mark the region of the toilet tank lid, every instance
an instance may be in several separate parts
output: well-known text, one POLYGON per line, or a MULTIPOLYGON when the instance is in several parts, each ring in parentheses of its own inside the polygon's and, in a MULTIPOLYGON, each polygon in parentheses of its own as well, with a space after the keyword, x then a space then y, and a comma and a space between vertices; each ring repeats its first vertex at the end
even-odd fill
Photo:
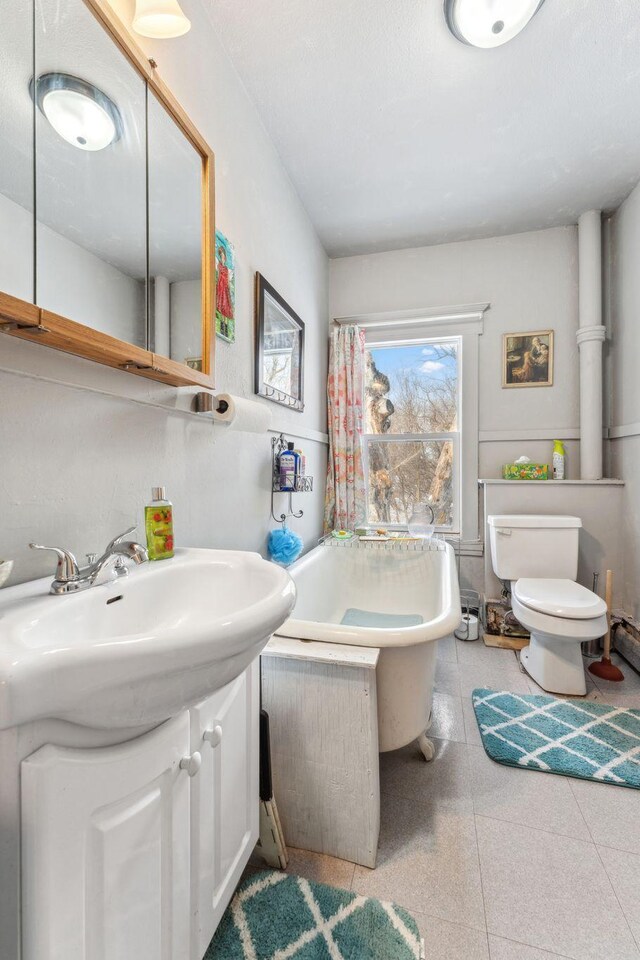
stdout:
POLYGON ((579 528, 583 526, 580 517, 561 515, 557 516, 549 515, 490 515, 487 519, 489 526, 497 528, 539 528, 543 529, 556 528, 579 528))

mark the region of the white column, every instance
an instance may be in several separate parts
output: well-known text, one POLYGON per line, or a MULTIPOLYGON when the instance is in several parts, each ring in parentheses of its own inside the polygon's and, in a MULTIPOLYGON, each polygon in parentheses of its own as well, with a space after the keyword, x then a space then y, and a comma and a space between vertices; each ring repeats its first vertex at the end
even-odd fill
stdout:
POLYGON ((154 352, 162 356, 169 357, 171 344, 170 335, 170 285, 168 279, 162 276, 155 276, 154 281, 154 352))
POLYGON ((580 448, 581 478, 588 480, 602 479, 603 474, 603 380, 602 345, 605 338, 605 328, 602 322, 602 256, 601 215, 599 211, 593 210, 580 215, 578 226, 579 256, 579 326, 577 337, 580 355, 580 448))

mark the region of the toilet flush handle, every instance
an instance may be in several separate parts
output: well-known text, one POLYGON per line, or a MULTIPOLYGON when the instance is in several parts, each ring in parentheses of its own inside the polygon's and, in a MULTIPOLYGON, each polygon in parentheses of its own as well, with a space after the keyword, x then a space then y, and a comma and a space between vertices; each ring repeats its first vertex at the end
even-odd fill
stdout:
POLYGON ((497 531, 499 535, 506 537, 511 537, 512 535, 512 530, 510 529, 498 528, 498 530, 497 531))

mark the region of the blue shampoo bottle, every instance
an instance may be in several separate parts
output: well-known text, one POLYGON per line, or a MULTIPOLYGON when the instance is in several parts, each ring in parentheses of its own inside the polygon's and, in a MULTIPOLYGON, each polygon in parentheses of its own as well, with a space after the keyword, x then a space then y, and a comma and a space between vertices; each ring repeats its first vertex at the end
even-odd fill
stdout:
POLYGON ((279 459, 280 490, 288 492, 294 491, 295 487, 296 479, 299 474, 299 470, 300 456, 294 451, 294 442, 288 442, 287 446, 287 450, 282 452, 279 459))

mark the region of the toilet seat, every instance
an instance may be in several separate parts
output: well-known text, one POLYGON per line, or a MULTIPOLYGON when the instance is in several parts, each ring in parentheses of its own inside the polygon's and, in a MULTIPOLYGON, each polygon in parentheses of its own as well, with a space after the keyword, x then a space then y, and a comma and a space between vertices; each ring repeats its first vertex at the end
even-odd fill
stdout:
POLYGON ((564 579, 521 578, 512 586, 512 593, 516 600, 525 608, 548 617, 557 617, 566 620, 594 620, 606 614, 607 608, 604 600, 591 591, 572 580, 564 579))
POLYGON ((555 694, 581 696, 586 694, 585 673, 580 644, 603 636, 608 628, 606 613, 595 617, 563 617, 534 610, 520 602, 515 593, 516 584, 512 586, 512 611, 516 618, 530 632, 530 643, 520 651, 520 661, 527 672, 542 689, 555 694))
POLYGON ((518 621, 532 634, 543 634, 559 641, 584 641, 591 640, 604 635, 607 628, 607 619, 606 615, 585 619, 562 617, 537 611, 521 603, 516 596, 512 593, 512 611, 518 621))

